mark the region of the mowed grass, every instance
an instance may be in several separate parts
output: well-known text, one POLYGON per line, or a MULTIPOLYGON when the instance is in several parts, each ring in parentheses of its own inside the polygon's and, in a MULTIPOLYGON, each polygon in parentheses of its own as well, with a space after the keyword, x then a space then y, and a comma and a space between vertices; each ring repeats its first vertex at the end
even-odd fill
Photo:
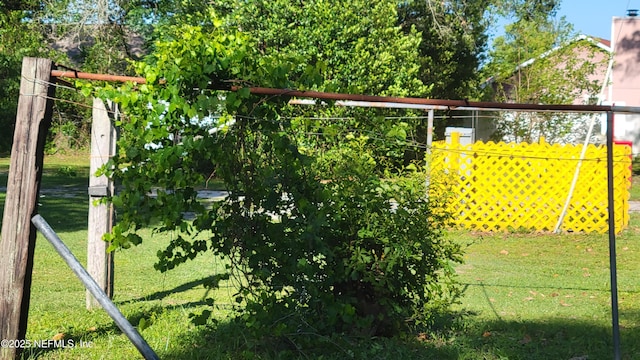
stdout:
MULTIPOLYGON (((501 359, 608 359, 613 357, 608 236, 575 234, 569 235, 476 235, 460 234, 460 238, 470 243, 465 256, 465 264, 457 267, 461 282, 467 287, 459 310, 470 313, 465 324, 466 330, 462 335, 465 343, 478 352, 467 358, 501 359)), ((631 227, 617 238, 618 287, 623 359, 640 359, 640 284, 637 280, 640 273, 639 214, 633 214, 631 227)))
MULTIPOLYGON (((154 269, 157 252, 164 249, 170 240, 170 236, 162 236, 146 231, 142 233, 145 240, 144 245, 115 254, 115 303, 132 323, 137 326, 142 321, 144 329, 140 330, 151 346, 166 358, 182 359, 185 351, 190 352, 192 335, 196 329, 192 324, 189 316, 210 307, 205 304, 205 296, 215 298, 222 308, 229 304, 232 289, 225 285, 213 295, 203 286, 211 277, 224 269, 224 263, 219 259, 211 257, 198 258, 168 273, 160 273, 154 269)), ((36 341, 52 339, 62 336, 90 346, 61 349, 42 349, 25 353, 25 358, 52 359, 131 359, 140 358, 139 353, 103 310, 86 311, 85 306, 85 291, 83 286, 45 238, 39 234, 36 245, 27 339, 36 341)), ((50 224, 82 264, 86 264, 87 214, 89 202, 86 190, 88 183, 88 155, 79 154, 75 156, 57 156, 46 159, 43 174, 42 189, 56 188, 60 190, 69 189, 65 196, 55 195, 40 196, 39 212, 50 224), (79 193, 78 188, 85 191, 79 193)), ((3 158, 0 162, 0 187, 6 186, 9 159, 3 158)), ((0 210, 4 209, 5 193, 0 192, 0 210)), ((213 313, 219 318, 226 317, 226 314, 213 313)))
MULTIPOLYGON (((351 339, 318 337, 318 347, 294 350, 252 340, 242 328, 225 321, 231 313, 228 306, 233 289, 228 286, 209 295, 203 285, 209 277, 221 271, 225 262, 210 256, 203 256, 164 274, 153 269, 157 252, 165 247, 170 238, 145 231, 143 245, 115 254, 115 302, 162 359, 279 359, 283 358, 374 359, 612 359, 612 353, 608 236, 604 235, 564 234, 482 234, 454 231, 449 234, 465 246, 465 263, 456 268, 465 291, 460 303, 448 314, 439 319, 434 327, 401 339, 351 339), (222 306, 213 313, 222 323, 217 327, 192 325, 190 314, 212 308, 204 303, 205 295, 214 296, 222 306)), ((81 284, 45 239, 39 236, 37 241, 27 339, 44 340, 62 336, 91 346, 57 349, 42 349, 25 355, 39 359, 129 359, 142 358, 103 310, 86 311, 85 292, 81 284)), ((640 215, 632 214, 632 224, 617 239, 617 260, 623 359, 640 359, 640 254, 640 215)), ((89 205, 85 194, 66 198, 48 196, 42 197, 40 211, 83 264, 86 260, 86 213, 89 205)), ((87 162, 57 164, 54 157, 45 162, 44 189, 48 182, 58 187, 73 183, 82 184, 87 162), (54 170, 67 165, 64 171, 54 170)), ((2 165, 7 159, 0 159, 0 182, 3 176, 2 165)), ((0 192, 0 206, 4 207, 4 194, 0 192)))

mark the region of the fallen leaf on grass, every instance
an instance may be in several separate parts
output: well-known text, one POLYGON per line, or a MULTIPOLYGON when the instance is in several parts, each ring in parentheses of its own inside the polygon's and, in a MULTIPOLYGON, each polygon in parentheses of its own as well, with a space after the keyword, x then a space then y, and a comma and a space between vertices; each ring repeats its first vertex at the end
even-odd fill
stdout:
POLYGON ((493 303, 494 301, 495 303, 495 299, 493 298, 489 298, 489 301, 493 303))
POLYGON ((62 333, 57 333, 57 334, 52 337, 52 338, 54 341, 58 341, 64 339, 66 334, 62 333))
POLYGON ((629 249, 628 247, 623 247, 624 252, 625 251, 629 249))
POLYGON ((524 300, 529 301, 531 301, 535 299, 532 297, 527 297, 525 298, 524 299, 524 300))
POLYGON ((529 254, 527 253, 522 253, 521 255, 524 257, 529 256, 529 254))
POLYGON ((428 334, 422 332, 418 334, 417 339, 417 340, 421 341, 425 341, 429 340, 429 338, 428 334))
POLYGON ((550 295, 551 297, 555 297, 559 296, 559 294, 555 292, 550 295))
POLYGON ((591 248, 587 248, 586 250, 587 252, 591 252, 594 250, 591 248))
POLYGON ((569 304, 564 302, 563 300, 560 300, 560 305, 566 307, 568 307, 573 306, 569 304))
POLYGON ((87 329, 89 332, 93 332, 97 331, 97 327, 93 326, 87 329))
POLYGON ((500 254, 504 255, 508 255, 510 253, 506 250, 502 250, 501 249, 500 254))
POLYGON ((482 335, 482 337, 486 338, 492 336, 492 333, 489 331, 484 331, 482 335))
POLYGON ((524 339, 519 340, 519 344, 523 345, 526 344, 530 343, 532 339, 531 338, 529 335, 525 334, 526 335, 522 338, 524 339))

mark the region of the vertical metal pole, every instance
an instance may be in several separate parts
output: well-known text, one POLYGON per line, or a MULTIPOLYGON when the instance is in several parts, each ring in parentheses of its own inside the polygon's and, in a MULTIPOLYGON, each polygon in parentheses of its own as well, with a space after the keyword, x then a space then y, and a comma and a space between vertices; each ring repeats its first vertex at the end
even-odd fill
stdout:
POLYGON ((607 167, 608 189, 608 217, 610 264, 611 290, 612 321, 613 335, 614 359, 621 360, 619 320, 617 285, 616 245, 615 226, 614 186, 613 157, 613 130, 614 114, 610 110, 607 114, 607 133, 606 137, 607 153, 607 167))
POLYGON ((435 110, 431 109, 428 112, 428 117, 427 138, 427 151, 430 151, 433 140, 433 135, 434 111, 435 110))
POLYGON ((427 147, 425 156, 426 162, 426 172, 425 187, 426 197, 428 200, 429 194, 430 182, 431 160, 431 156, 432 152, 431 150, 433 139, 433 130, 434 114, 434 110, 430 109, 428 112, 427 137, 427 147))

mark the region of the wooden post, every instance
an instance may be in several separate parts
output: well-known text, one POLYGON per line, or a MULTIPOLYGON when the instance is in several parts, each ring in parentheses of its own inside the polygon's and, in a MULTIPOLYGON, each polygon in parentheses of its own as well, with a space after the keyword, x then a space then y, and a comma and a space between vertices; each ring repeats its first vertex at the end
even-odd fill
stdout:
MULTIPOLYGON (((97 200, 114 193, 114 184, 105 176, 95 176, 96 171, 105 164, 115 152, 116 131, 111 120, 115 111, 115 106, 110 104, 109 109, 101 99, 94 98, 93 105, 93 118, 91 136, 91 151, 89 191, 88 241, 87 264, 87 271, 111 299, 113 295, 113 253, 107 253, 108 244, 102 240, 104 234, 110 232, 113 224, 113 206, 106 204, 96 204, 97 200)), ((86 308, 91 309, 100 306, 98 302, 87 289, 86 296, 86 308)))
MULTIPOLYGON (((36 233, 36 228, 31 223, 31 217, 36 214, 41 178, 46 136, 50 128, 55 87, 50 85, 51 80, 52 60, 35 58, 24 58, 22 68, 16 123, 13 141, 0 243, 0 339, 5 340, 24 339, 26 334, 36 233)), ((0 351, 0 360, 13 359, 19 356, 21 350, 16 348, 2 347, 0 351)))

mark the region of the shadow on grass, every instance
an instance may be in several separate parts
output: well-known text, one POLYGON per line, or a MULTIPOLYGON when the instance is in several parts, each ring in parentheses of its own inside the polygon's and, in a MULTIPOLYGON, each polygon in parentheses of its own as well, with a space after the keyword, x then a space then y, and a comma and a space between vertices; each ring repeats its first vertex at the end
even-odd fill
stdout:
MULTIPOLYGON (((78 187, 78 184, 82 184, 84 180, 70 179, 65 183, 64 177, 56 180, 55 190, 52 195, 51 188, 46 188, 47 184, 43 183, 38 206, 38 213, 42 215, 51 225, 58 232, 66 232, 71 231, 86 230, 88 225, 88 216, 89 198, 87 192, 87 186, 78 187)), ((5 208, 6 192, 0 191, 0 227, 2 222, 2 218, 5 208)), ((3 187, 6 183, 0 184, 3 187)))
MULTIPOLYGON (((144 329, 154 326, 159 326, 154 324, 158 318, 162 317, 164 313, 175 311, 183 311, 187 309, 199 307, 205 305, 205 301, 195 301, 181 304, 164 306, 157 304, 140 304, 140 308, 132 311, 128 311, 124 314, 127 320, 144 336, 144 329)), ((121 335, 123 331, 112 321, 108 321, 99 326, 82 330, 75 328, 66 331, 62 343, 70 347, 81 346, 82 343, 89 344, 93 343, 101 337, 105 337, 115 335, 121 335)), ((63 350, 63 348, 58 346, 52 346, 47 348, 37 347, 31 348, 24 352, 21 359, 37 359, 48 355, 52 352, 63 350)), ((159 349, 153 349, 157 352, 159 349)))
POLYGON ((40 204, 38 208, 38 213, 43 216, 46 220, 56 232, 60 233, 84 230, 88 229, 88 212, 89 202, 88 195, 86 198, 82 197, 65 198, 50 196, 40 197, 40 204))
MULTIPOLYGON (((254 338, 244 325, 236 321, 221 323, 214 327, 202 327, 181 340, 181 345, 172 351, 160 354, 163 359, 216 359, 223 358, 246 359, 313 359, 317 358, 332 359, 436 359, 440 360, 457 359, 529 359, 533 360, 562 359, 570 360, 609 359, 613 357, 613 342, 610 327, 596 325, 592 322, 573 319, 550 319, 515 321, 483 321, 472 315, 465 315, 454 328, 444 328, 401 338, 348 338, 338 335, 326 336, 304 333, 276 336, 268 334, 260 338, 254 338)), ((640 327, 622 328, 622 359, 637 359, 640 352, 640 327)))
MULTIPOLYGON (((88 226, 88 212, 89 200, 81 197, 67 198, 63 198, 50 196, 40 197, 38 211, 52 227, 57 232, 67 232, 83 230, 87 230, 88 226)), ((2 225, 2 218, 4 211, 5 197, 5 193, 0 193, 0 228, 2 225)))
MULTIPOLYGON (((550 318, 515 320, 494 319, 488 320, 477 314, 466 312, 458 313, 448 312, 434 319, 434 326, 405 336, 393 338, 356 338, 335 334, 326 336, 302 329, 289 334, 277 335, 269 329, 258 334, 239 317, 233 320, 222 320, 212 325, 195 327, 172 338, 171 347, 154 349, 163 360, 190 359, 367 359, 423 359, 427 360, 482 359, 528 359, 532 360, 563 359, 569 360, 608 359, 613 357, 612 333, 610 324, 595 320, 568 318, 550 318)), ((186 309, 201 308, 206 305, 204 301, 197 301, 181 304, 160 304, 156 302, 172 294, 186 291, 210 281, 210 277, 187 282, 170 290, 156 292, 147 296, 123 301, 119 305, 128 304, 124 311, 127 319, 145 335, 144 328, 153 327, 156 332, 165 332, 161 327, 166 326, 166 318, 173 318, 186 309)), ((640 311, 634 308, 620 311, 625 326, 621 327, 622 359, 637 359, 640 352, 640 311)), ((115 324, 110 321, 91 329, 68 331, 66 338, 78 343, 94 341, 99 338, 121 333, 115 324)), ((49 353, 50 349, 41 349, 31 354, 31 360, 49 353)), ((166 330, 175 334, 176 328, 166 330)))
POLYGON ((169 290, 159 291, 146 296, 117 302, 118 305, 123 305, 131 303, 135 303, 145 301, 160 300, 170 295, 182 292, 184 292, 199 286, 213 283, 217 276, 208 276, 210 277, 205 277, 198 280, 194 280, 175 287, 169 290))
POLYGON ((368 359, 408 359, 459 359, 457 349, 435 343, 422 342, 416 338, 354 338, 338 334, 323 335, 306 332, 299 332, 277 336, 267 331, 262 336, 258 336, 239 320, 223 321, 214 326, 203 327, 180 339, 180 346, 174 346, 173 350, 160 353, 160 357, 165 360, 202 359, 368 359))

